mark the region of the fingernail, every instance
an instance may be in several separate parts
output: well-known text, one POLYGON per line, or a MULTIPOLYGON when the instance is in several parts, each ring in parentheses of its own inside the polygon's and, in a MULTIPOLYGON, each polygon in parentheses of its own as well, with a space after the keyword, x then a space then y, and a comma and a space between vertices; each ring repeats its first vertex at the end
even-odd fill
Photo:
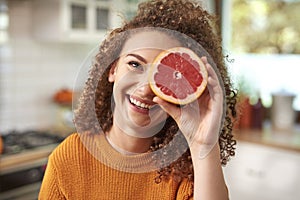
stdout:
POLYGON ((158 103, 158 101, 159 101, 157 96, 155 96, 152 101, 156 103, 158 103))

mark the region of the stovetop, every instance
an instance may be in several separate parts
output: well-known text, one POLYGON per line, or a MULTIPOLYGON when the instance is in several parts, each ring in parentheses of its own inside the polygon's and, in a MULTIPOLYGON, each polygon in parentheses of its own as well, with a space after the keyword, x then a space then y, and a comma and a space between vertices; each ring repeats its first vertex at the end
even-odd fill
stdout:
POLYGON ((60 143, 64 138, 55 134, 44 131, 29 130, 27 131, 12 131, 2 136, 4 145, 3 153, 1 154, 5 155, 9 155, 19 153, 25 150, 33 149, 39 147, 57 143, 60 143))

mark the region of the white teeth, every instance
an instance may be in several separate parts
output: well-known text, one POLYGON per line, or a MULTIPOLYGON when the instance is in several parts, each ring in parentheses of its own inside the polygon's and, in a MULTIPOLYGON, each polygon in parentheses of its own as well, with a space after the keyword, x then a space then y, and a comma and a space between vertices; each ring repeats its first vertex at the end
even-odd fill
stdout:
POLYGON ((133 105, 134 104, 139 107, 146 109, 150 109, 151 105, 143 103, 137 100, 132 98, 133 97, 130 97, 130 101, 133 105))

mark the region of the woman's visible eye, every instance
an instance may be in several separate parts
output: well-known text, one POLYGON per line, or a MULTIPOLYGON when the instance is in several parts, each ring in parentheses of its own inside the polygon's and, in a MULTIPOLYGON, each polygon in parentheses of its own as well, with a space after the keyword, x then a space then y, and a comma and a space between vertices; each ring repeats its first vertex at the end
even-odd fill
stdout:
POLYGON ((141 64, 138 62, 134 61, 130 61, 129 63, 128 61, 128 64, 132 69, 137 70, 143 70, 143 68, 142 64, 141 64))

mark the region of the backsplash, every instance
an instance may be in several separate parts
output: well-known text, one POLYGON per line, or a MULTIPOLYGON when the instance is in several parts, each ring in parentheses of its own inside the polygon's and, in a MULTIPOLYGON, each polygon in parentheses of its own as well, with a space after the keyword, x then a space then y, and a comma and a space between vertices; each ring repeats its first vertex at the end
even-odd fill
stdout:
POLYGON ((63 44, 41 43, 31 40, 13 40, 15 41, 1 48, 1 59, 0 64, 1 68, 0 83, 0 131, 15 129, 38 128, 52 126, 55 122, 56 106, 52 101, 53 94, 58 90, 64 88, 73 88, 75 80, 81 64, 92 48, 90 45, 70 44, 63 44), (8 55, 3 59, 3 55, 8 55))
POLYGON ((32 35, 31 31, 32 19, 31 13, 32 13, 31 1, 17 1, 9 10, 9 18, 10 22, 9 33, 9 41, 5 44, 0 45, 0 135, 10 130, 37 129, 55 126, 56 120, 57 105, 52 102, 52 97, 56 91, 65 88, 73 89, 75 80, 80 67, 87 55, 98 44, 69 43, 37 41, 32 35))

